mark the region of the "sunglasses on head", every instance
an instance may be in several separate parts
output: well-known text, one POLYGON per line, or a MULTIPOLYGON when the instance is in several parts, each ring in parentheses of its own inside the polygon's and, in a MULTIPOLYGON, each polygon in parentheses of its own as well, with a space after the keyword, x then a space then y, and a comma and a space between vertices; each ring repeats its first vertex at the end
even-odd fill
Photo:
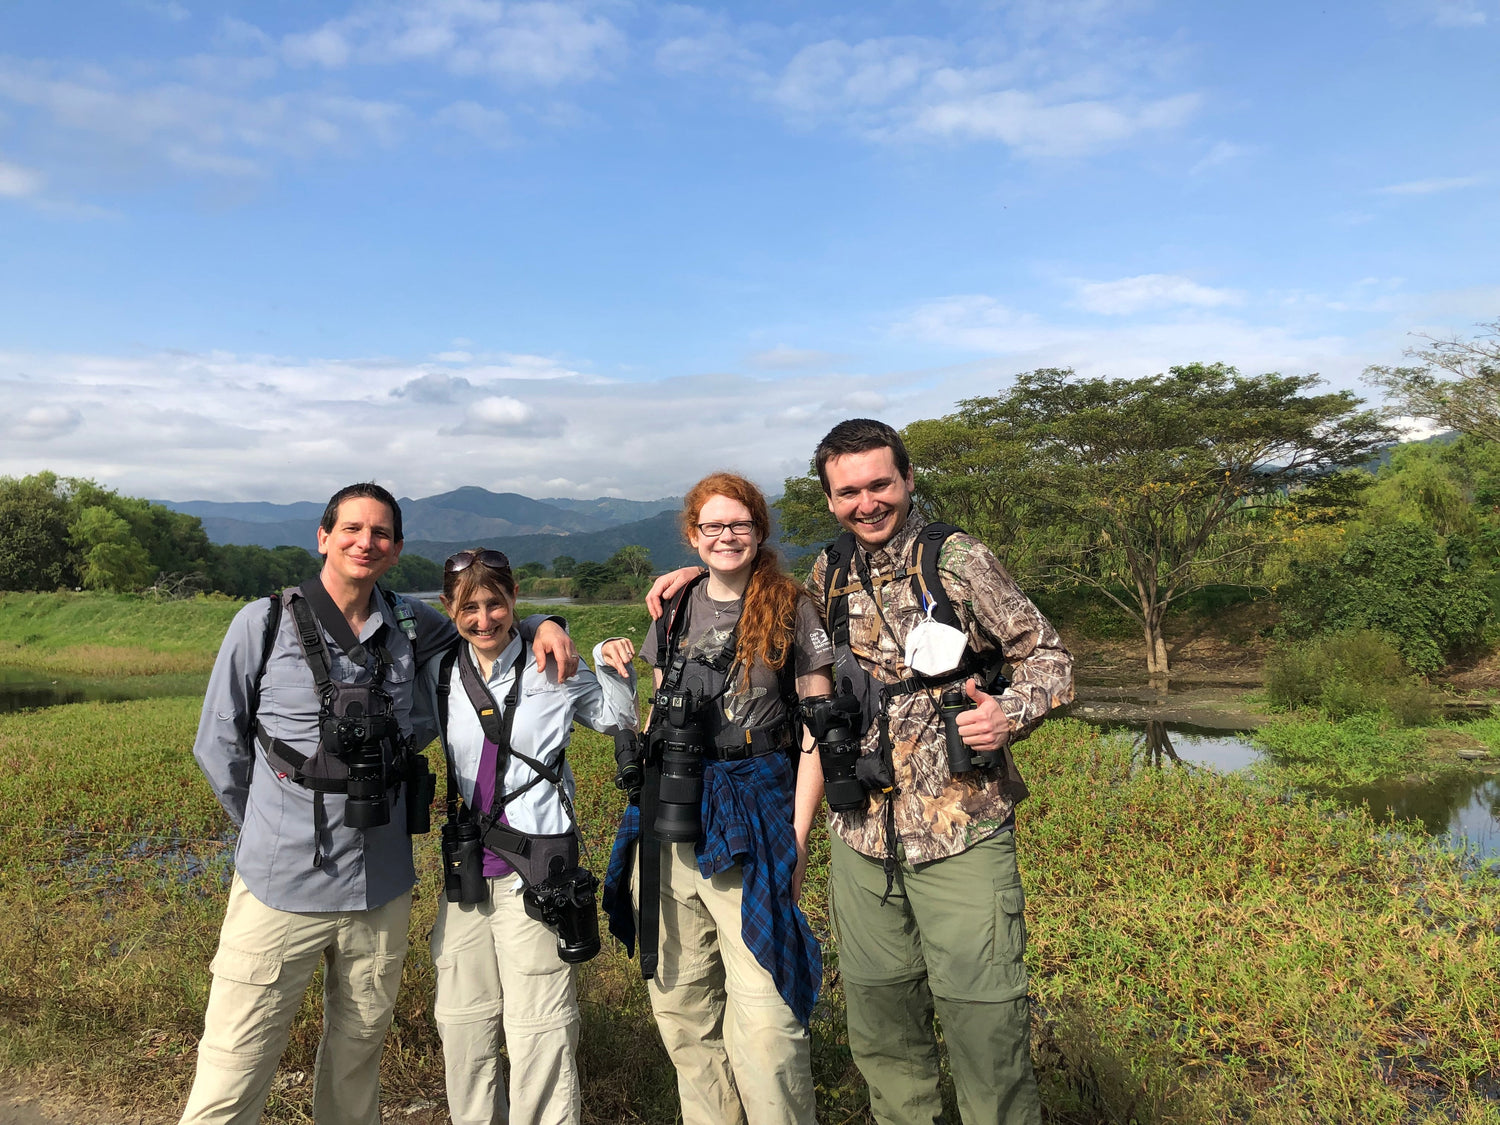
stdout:
POLYGON ((509 558, 501 551, 490 549, 460 551, 446 559, 445 571, 450 574, 455 574, 469 568, 476 560, 492 570, 510 570, 509 558))

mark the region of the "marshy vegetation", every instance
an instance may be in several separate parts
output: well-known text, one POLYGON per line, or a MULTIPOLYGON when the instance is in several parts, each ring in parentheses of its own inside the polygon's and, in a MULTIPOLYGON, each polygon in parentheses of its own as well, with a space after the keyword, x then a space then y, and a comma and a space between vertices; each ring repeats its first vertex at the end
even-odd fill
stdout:
MULTIPOLYGON (((1062 1122, 1500 1122, 1500 875, 1357 810, 1338 809, 1253 778, 1133 767, 1130 742, 1076 721, 1050 721, 1018 751, 1034 795, 1020 810, 1019 844, 1029 903, 1037 1064, 1051 1120, 1062 1122)), ((189 1084, 232 853, 231 831, 189 756, 204 674, 235 603, 208 598, 165 605, 127 598, 7 595, 0 604, 0 650, 14 662, 17 644, 61 670, 131 674, 138 661, 191 677, 181 694, 112 704, 86 703, 0 716, 0 1069, 9 1074, 90 1090, 101 1101, 171 1119, 189 1084)), ((673 1075, 657 1037, 636 965, 611 942, 582 972, 584 1107, 589 1122, 672 1122, 676 1110, 673 1075)), ((432 968, 425 944, 440 887, 436 834, 415 841, 421 880, 404 983, 384 1061, 385 1100, 441 1120, 443 1068, 430 1014, 432 968)), ((867 1121, 864 1091, 844 1043, 836 948, 828 948, 826 985, 812 1026, 821 1121, 867 1121)), ((572 753, 590 862, 601 872, 620 807, 609 740, 579 729, 572 753)), ((320 1019, 313 990, 298 1017, 268 1118, 309 1121, 312 1059, 320 1019)), ((643 635, 645 611, 631 607, 579 607, 568 611, 580 649, 609 634, 643 635)), ((815 928, 826 934, 826 841, 819 833, 805 905, 815 928)))

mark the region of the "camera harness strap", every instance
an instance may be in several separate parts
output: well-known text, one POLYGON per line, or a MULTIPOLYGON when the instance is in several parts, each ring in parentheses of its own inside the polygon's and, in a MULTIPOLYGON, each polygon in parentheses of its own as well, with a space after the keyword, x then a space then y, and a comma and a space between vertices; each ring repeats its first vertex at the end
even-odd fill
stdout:
MULTIPOLYGON (((319 743, 312 756, 304 754, 254 724, 257 741, 277 774, 314 792, 314 868, 320 867, 326 854, 324 844, 328 831, 324 793, 347 792, 347 765, 326 747, 322 728, 338 689, 353 686, 385 697, 382 685, 392 658, 376 638, 373 650, 361 642, 316 575, 295 589, 288 589, 277 602, 268 619, 267 640, 273 642, 283 600, 290 606, 303 655, 313 675, 321 703, 319 719, 319 743), (332 659, 319 625, 326 629, 350 659, 373 674, 368 684, 346 685, 332 681, 332 659)), ((402 747, 397 742, 386 740, 394 761, 387 788, 395 789, 400 784, 402 747)), ((256 679, 251 701, 253 711, 258 707, 260 675, 256 679)), ((269 642, 262 659, 262 674, 271 649, 269 642)), ((378 639, 386 629, 383 623, 375 635, 378 639)))
POLYGON ((574 842, 578 837, 578 820, 561 775, 562 757, 554 768, 513 748, 511 738, 528 651, 523 643, 512 667, 512 681, 505 698, 503 714, 497 714, 495 700, 472 659, 465 659, 461 652, 466 643, 460 640, 443 657, 438 680, 438 714, 443 737, 447 770, 447 813, 449 820, 466 820, 477 814, 461 801, 447 735, 448 703, 452 666, 457 660, 460 682, 480 723, 485 739, 497 746, 493 791, 489 809, 477 815, 485 846, 510 861, 528 887, 546 878, 553 856, 561 854, 575 866, 574 842), (573 827, 568 833, 557 836, 525 833, 502 821, 505 806, 513 799, 545 781, 553 785, 573 827), (508 760, 512 755, 530 767, 536 776, 510 793, 504 791, 508 760))
MULTIPOLYGON (((661 841, 654 830, 659 800, 661 776, 660 761, 652 749, 650 734, 664 718, 658 709, 647 733, 645 769, 639 804, 640 828, 638 851, 640 964, 643 979, 652 980, 659 962, 660 886, 660 861, 661 841)), ((679 650, 689 623, 688 607, 692 590, 708 577, 705 571, 689 581, 676 595, 657 623, 657 667, 664 670, 659 692, 680 689, 688 660, 679 650)), ((796 755, 796 726, 790 723, 752 729, 722 723, 714 739, 715 752, 726 758, 740 759, 786 750, 796 755)), ((738 622, 715 660, 694 659, 724 679, 717 692, 703 701, 703 705, 716 702, 728 692, 736 656, 738 622)), ((789 674, 794 666, 790 651, 778 675, 778 689, 788 715, 796 715, 795 679, 789 674)))
MULTIPOLYGON (((884 586, 909 578, 920 605, 930 606, 933 619, 960 630, 962 625, 938 573, 938 560, 945 541, 960 529, 951 524, 932 522, 923 527, 915 539, 915 564, 887 575, 870 573, 868 562, 851 532, 845 531, 827 550, 824 594, 825 616, 836 655, 836 673, 842 677, 839 686, 862 701, 864 733, 872 721, 878 725, 878 749, 891 787, 883 791, 886 853, 882 864, 887 881, 882 906, 892 892, 896 867, 895 800, 902 792, 894 783, 893 747, 889 727, 889 700, 921 691, 931 697, 935 689, 976 676, 987 686, 996 679, 1003 661, 998 654, 988 660, 967 649, 959 666, 952 672, 932 677, 911 672, 895 683, 880 682, 858 663, 850 643, 848 594, 860 589, 870 597, 882 626, 900 650, 902 643, 883 613, 881 591, 884 586)), ((1006 754, 1007 782, 1023 799, 1027 792, 1010 755, 1006 754)))

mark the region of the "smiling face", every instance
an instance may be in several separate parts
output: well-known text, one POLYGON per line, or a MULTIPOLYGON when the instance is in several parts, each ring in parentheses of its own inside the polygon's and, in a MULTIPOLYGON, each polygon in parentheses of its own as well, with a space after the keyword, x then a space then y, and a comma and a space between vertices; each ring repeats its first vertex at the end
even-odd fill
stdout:
POLYGON ((759 547, 760 537, 753 527, 737 534, 729 525, 735 523, 753 522, 752 513, 743 503, 720 494, 713 494, 699 508, 696 523, 700 525, 718 523, 726 525, 718 536, 709 536, 696 529, 690 532, 689 540, 709 569, 724 579, 746 572, 753 563, 759 547))
POLYGON ((495 660, 509 642, 513 630, 515 595, 489 585, 480 585, 454 599, 443 598, 442 603, 463 639, 472 645, 477 654, 487 660, 495 660))
POLYGON ((393 513, 387 504, 367 497, 350 497, 340 504, 331 531, 327 531, 320 525, 317 532, 318 552, 325 556, 324 575, 353 586, 373 585, 398 561, 403 543, 395 537, 393 513))
POLYGON ((886 445, 874 449, 829 458, 825 466, 828 482, 828 507, 840 525, 853 533, 866 550, 874 551, 884 546, 903 524, 910 510, 914 482, 910 471, 904 475, 898 471, 893 450, 886 445))

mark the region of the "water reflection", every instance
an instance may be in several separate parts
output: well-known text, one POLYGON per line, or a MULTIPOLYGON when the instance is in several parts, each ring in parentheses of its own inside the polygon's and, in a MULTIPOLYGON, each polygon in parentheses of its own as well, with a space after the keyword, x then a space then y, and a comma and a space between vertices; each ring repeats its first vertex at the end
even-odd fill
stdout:
POLYGON ((1404 784, 1399 778, 1376 785, 1343 790, 1331 795, 1341 803, 1355 806, 1367 802, 1376 819, 1418 820, 1429 833, 1446 837, 1451 846, 1465 848, 1482 856, 1500 856, 1500 777, 1464 773, 1444 777, 1417 785, 1404 784))
POLYGON ((0 667, 0 714, 89 701, 118 702, 135 699, 182 695, 202 695, 207 676, 188 674, 120 677, 90 679, 58 677, 44 670, 7 667, 0 667))
MULTIPOLYGON (((1464 772, 1416 783, 1397 778, 1373 786, 1336 790, 1319 790, 1319 794, 1354 809, 1367 804, 1375 819, 1414 822, 1445 845, 1465 849, 1483 857, 1500 857, 1500 776, 1464 772)), ((1157 720, 1139 722, 1098 724, 1109 730, 1132 733, 1134 761, 1148 768, 1193 765, 1229 772, 1246 769, 1264 757, 1245 731, 1224 731, 1157 720)))

